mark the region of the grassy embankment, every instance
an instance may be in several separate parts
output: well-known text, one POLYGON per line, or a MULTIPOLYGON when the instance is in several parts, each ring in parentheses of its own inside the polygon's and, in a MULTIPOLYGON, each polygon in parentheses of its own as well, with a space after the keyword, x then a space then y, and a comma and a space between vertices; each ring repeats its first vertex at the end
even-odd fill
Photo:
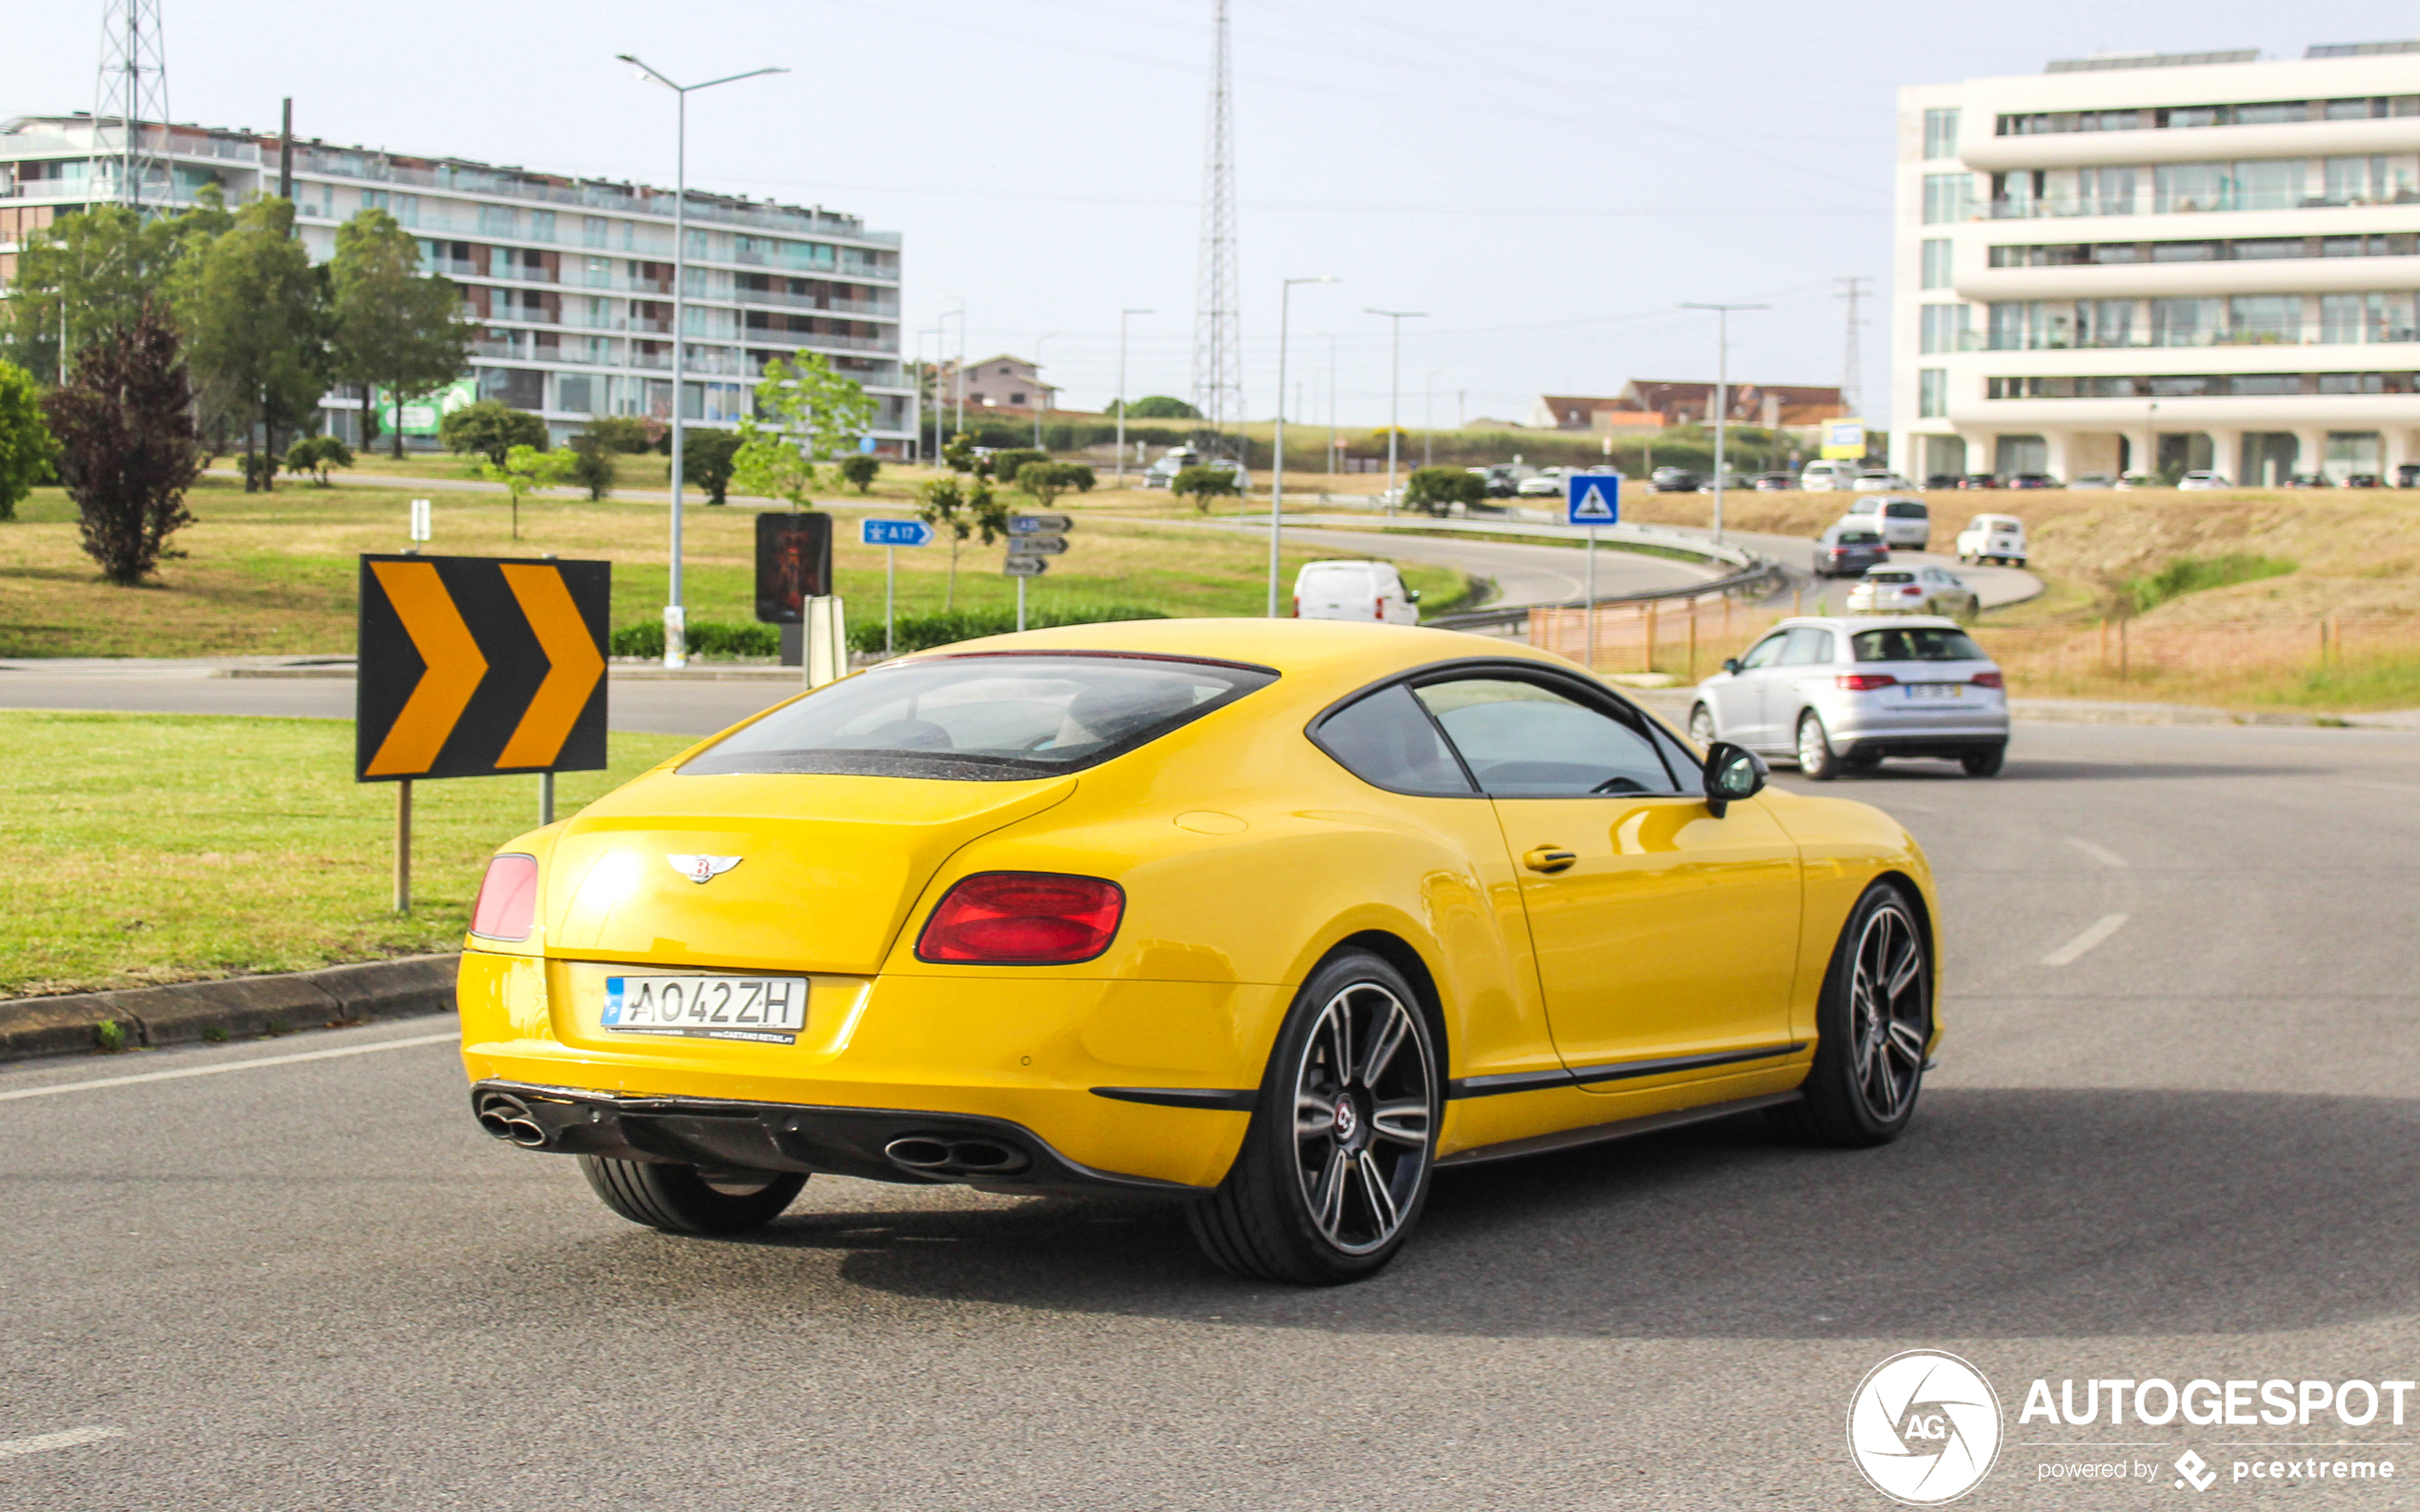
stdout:
MULTIPOLYGON (((231 481, 210 478, 191 495, 196 524, 175 534, 154 583, 125 590, 103 583, 78 546, 73 509, 58 489, 38 490, 0 530, 0 656, 348 653, 353 648, 357 554, 401 549, 411 490, 282 483, 275 493, 248 494, 231 481)), ((1141 603, 1174 615, 1258 615, 1265 604, 1266 549, 1252 537, 1111 517, 1113 490, 1059 502, 1083 517, 1067 554, 1029 589, 1032 607, 1141 603)), ((666 594, 665 506, 657 502, 545 498, 523 503, 518 542, 511 536, 509 500, 496 493, 447 492, 434 494, 434 552, 469 554, 558 555, 615 561, 614 617, 616 627, 655 621, 666 594)), ((753 621, 753 506, 691 506, 686 514, 685 595, 692 620, 753 621)), ((855 545, 855 517, 881 501, 828 500, 841 521, 835 566, 854 621, 881 615, 883 552, 855 545)), ((958 608, 1012 605, 1015 584, 998 571, 1004 548, 970 541, 960 550, 955 595, 958 608)), ((935 612, 946 597, 950 551, 938 546, 897 552, 899 613, 935 612)), ((1457 599, 1466 582, 1454 571, 1407 564, 1403 575, 1435 605, 1457 599)), ((1284 573, 1314 554, 1288 552, 1284 573)))
MULTIPOLYGON (((390 913, 393 795, 389 785, 353 782, 353 728, 347 721, 0 711, 0 867, 12 880, 0 894, 0 998, 319 966, 455 948, 485 860, 494 847, 534 823, 535 781, 517 777, 419 783, 414 790, 414 913, 405 917, 390 913)), ((611 771, 560 776, 557 813, 568 813, 689 744, 679 736, 614 735, 611 771)))

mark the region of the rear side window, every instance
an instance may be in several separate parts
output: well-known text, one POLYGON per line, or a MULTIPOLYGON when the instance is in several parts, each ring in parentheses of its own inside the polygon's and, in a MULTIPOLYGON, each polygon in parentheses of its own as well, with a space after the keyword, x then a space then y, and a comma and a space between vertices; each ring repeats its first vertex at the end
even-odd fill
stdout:
POLYGON ((1940 627, 1900 627, 1857 633, 1850 639, 1856 662, 1920 661, 1986 661, 1989 659, 1976 642, 1962 630, 1940 627))
POLYGON ((1092 655, 990 655, 978 654, 894 663, 830 685, 724 738, 679 769, 683 775, 758 774, 871 775, 965 780, 1021 780, 1079 770, 1131 751, 1277 679, 1267 668, 1161 657, 1092 655))
POLYGON ((1502 797, 1550 797, 1678 793, 1679 786, 1650 739, 1641 731, 1608 714, 1535 683, 1505 677, 1469 677, 1422 686, 1417 697, 1437 719, 1485 793, 1502 797))
POLYGON ((1361 780, 1390 791, 1422 796, 1468 796, 1477 791, 1428 716, 1406 686, 1398 684, 1370 695, 1329 716, 1313 730, 1314 742, 1361 780))
POLYGON ((1827 664, 1833 660, 1834 636, 1829 631, 1806 627, 1798 627, 1789 630, 1780 664, 1785 666, 1796 665, 1827 664))

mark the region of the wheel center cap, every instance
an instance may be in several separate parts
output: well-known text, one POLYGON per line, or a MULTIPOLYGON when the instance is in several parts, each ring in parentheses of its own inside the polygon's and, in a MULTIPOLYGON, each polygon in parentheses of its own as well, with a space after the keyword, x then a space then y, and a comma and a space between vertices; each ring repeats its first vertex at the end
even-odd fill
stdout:
POLYGON ((1340 1097, 1336 1102, 1333 1118, 1333 1137, 1341 1143, 1351 1143, 1361 1127, 1361 1119, 1352 1098, 1348 1095, 1340 1097))

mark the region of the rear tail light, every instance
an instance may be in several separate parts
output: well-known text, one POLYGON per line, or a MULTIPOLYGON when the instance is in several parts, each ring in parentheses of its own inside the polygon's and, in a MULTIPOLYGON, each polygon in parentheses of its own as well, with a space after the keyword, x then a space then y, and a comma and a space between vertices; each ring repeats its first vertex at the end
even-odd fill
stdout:
POLYGON ((1385 598, 1381 595, 1375 600, 1374 609, 1374 618, 1383 622, 1385 609, 1385 598))
POLYGON ((510 853, 492 858, 481 884, 474 909, 471 933, 483 937, 512 941, 527 940, 533 931, 538 867, 534 857, 510 853))
POLYGON ((1301 602, 1300 595, 1296 594, 1293 597, 1293 617, 1301 617, 1301 602))
POLYGON ((1106 879, 1054 874, 1002 872, 978 874, 958 882, 935 910, 918 939, 915 953, 920 960, 937 963, 1004 964, 1063 964, 1090 960, 1105 951, 1119 928, 1123 907, 1122 889, 1106 879))
POLYGON ((2006 688, 2004 675, 1998 671, 1986 671, 1975 675, 1971 680, 1974 685, 1984 687, 1998 689, 2006 688))
POLYGON ((1871 691, 1893 685, 1897 681, 1891 675, 1872 674, 1849 674, 1837 675, 1836 684, 1841 690, 1856 692, 1871 691))

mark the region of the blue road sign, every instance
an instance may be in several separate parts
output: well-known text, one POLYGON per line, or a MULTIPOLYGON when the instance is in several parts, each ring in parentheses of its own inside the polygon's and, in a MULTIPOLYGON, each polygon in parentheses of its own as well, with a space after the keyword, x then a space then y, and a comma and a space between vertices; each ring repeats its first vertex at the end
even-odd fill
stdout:
POLYGON ((1566 524, 1574 526, 1607 526, 1619 523, 1619 474, 1573 474, 1566 476, 1566 524))
POLYGON ((935 537, 934 528, 922 520, 866 517, 861 520, 861 543, 868 546, 905 547, 922 547, 931 544, 935 537))

